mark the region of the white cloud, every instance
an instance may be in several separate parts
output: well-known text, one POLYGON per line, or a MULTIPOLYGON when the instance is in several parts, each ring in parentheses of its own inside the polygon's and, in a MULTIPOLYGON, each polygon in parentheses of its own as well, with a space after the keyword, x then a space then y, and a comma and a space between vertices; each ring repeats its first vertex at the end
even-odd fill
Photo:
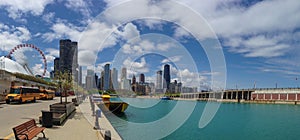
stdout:
POLYGON ((48 13, 43 15, 42 18, 42 19, 48 23, 52 23, 54 19, 55 13, 54 12, 50 12, 48 13))
POLYGON ((225 45, 229 46, 229 50, 232 52, 245 54, 243 55, 246 57, 261 57, 266 58, 282 56, 292 49, 292 46, 291 46, 284 41, 289 38, 291 37, 284 35, 272 36, 258 35, 260 36, 255 36, 246 38, 238 37, 236 38, 232 38, 224 42, 225 45))
POLYGON ((14 19, 16 19, 20 18, 23 14, 30 13, 35 16, 38 16, 42 14, 44 10, 47 5, 52 3, 54 1, 52 0, 0 0, 0 7, 4 7, 8 13, 8 16, 14 19))
POLYGON ((55 58, 59 57, 59 50, 58 49, 50 48, 46 48, 45 55, 47 62, 48 63, 52 64, 53 63, 55 58))
POLYGON ((90 2, 89 0, 66 0, 65 6, 69 9, 75 11, 75 12, 79 12, 84 16, 87 18, 91 17, 90 16, 91 11, 90 10, 89 8, 90 2))
POLYGON ((59 50, 58 49, 50 48, 46 48, 46 49, 45 53, 51 55, 55 57, 59 57, 59 50))
POLYGON ((81 34, 82 28, 80 27, 78 27, 72 24, 68 23, 58 22, 60 23, 57 23, 53 24, 51 28, 52 32, 49 32, 42 35, 42 36, 46 41, 50 42, 54 40, 55 39, 68 38, 72 40, 79 40, 81 34))
MULTIPOLYGON (((265 37, 266 34, 280 34, 288 32, 292 35, 292 31, 300 27, 300 16, 298 16, 300 12, 300 3, 296 0, 290 0, 284 1, 278 0, 257 2, 247 7, 241 4, 241 1, 231 0, 224 1, 218 0, 208 0, 200 2, 196 0, 176 0, 179 2, 193 9, 203 16, 212 27, 216 34, 226 40, 230 40, 230 44, 234 46, 229 46, 233 52, 242 53, 247 57, 268 57, 266 58, 282 56, 288 52, 283 50, 292 47, 287 43, 282 43, 283 39, 272 37, 265 37)), ((130 15, 133 17, 137 17, 141 15, 157 15, 163 18, 166 17, 171 17, 171 22, 174 21, 191 28, 188 29, 196 29, 202 26, 196 23, 195 24, 195 19, 191 18, 185 14, 181 14, 181 9, 176 9, 176 7, 167 7, 167 4, 170 4, 169 1, 158 2, 154 4, 148 1, 142 0, 135 2, 139 12, 131 12, 136 9, 119 9, 123 12, 115 13, 110 13, 107 15, 114 15, 113 19, 126 19, 130 15)), ((188 35, 188 32, 184 32, 181 28, 176 28, 174 36, 179 37, 188 35)), ((116 5, 125 2, 125 0, 114 1, 106 0, 109 6, 116 5)), ((211 36, 204 32, 202 36, 211 36)), ((196 35, 196 39, 202 35, 196 35)), ((124 6, 120 8, 126 7, 124 6)))
POLYGON ((129 40, 134 38, 139 37, 140 33, 136 26, 134 24, 130 23, 128 23, 128 25, 127 23, 123 29, 123 31, 119 31, 119 35, 125 40, 129 40))
POLYGON ((174 33, 175 31, 174 36, 175 38, 179 38, 188 37, 190 36, 190 33, 183 28, 179 27, 176 27, 174 33))
POLYGON ((173 47, 176 46, 176 45, 170 42, 162 43, 155 43, 149 40, 145 39, 142 39, 136 42, 135 40, 133 44, 132 45, 130 41, 129 43, 123 45, 121 51, 125 54, 129 54, 137 56, 148 53, 149 52, 166 52, 173 47))
POLYGON ((160 62, 163 63, 168 63, 172 62, 175 63, 180 61, 182 57, 183 56, 175 56, 171 57, 167 59, 164 59, 160 62))
POLYGON ((5 51, 9 51, 10 50, 16 46, 25 42, 26 42, 31 39, 31 34, 28 29, 24 27, 20 27, 10 26, 0 23, 0 36, 1 44, 3 48, 5 51))
POLYGON ((97 54, 95 52, 88 50, 82 50, 78 52, 78 64, 81 66, 87 66, 94 65, 97 57, 97 54))
POLYGON ((147 63, 144 57, 142 58, 141 58, 140 62, 134 61, 129 58, 124 61, 123 64, 123 65, 127 67, 127 71, 129 75, 135 74, 136 76, 139 73, 145 73, 149 72, 149 67, 148 69, 147 63))
MULTIPOLYGON (((44 67, 43 64, 35 64, 32 69, 33 74, 36 75, 42 75, 44 71, 44 67)), ((48 75, 44 74, 46 75, 44 76, 50 76, 48 75)), ((45 72, 48 73, 49 75, 49 72, 45 72)))
POLYGON ((137 22, 140 26, 144 26, 147 27, 152 30, 156 29, 157 30, 163 30, 163 25, 167 24, 166 23, 165 21, 158 19, 140 19, 142 20, 138 20, 137 22))

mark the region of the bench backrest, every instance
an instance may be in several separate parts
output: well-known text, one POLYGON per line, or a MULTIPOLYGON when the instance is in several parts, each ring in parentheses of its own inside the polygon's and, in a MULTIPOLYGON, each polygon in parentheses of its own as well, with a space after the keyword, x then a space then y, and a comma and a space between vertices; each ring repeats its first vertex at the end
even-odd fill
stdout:
POLYGON ((14 133, 17 134, 21 134, 27 132, 25 131, 30 131, 35 128, 37 127, 34 119, 32 119, 28 121, 13 128, 14 133))

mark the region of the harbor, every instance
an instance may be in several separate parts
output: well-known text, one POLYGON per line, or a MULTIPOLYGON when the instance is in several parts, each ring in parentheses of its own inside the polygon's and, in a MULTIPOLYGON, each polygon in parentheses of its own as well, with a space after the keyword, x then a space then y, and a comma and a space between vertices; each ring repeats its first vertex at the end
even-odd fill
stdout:
MULTIPOLYGON (((300 112, 299 106, 290 105, 266 104, 249 104, 227 103, 221 104, 221 105, 213 120, 209 125, 202 129, 198 127, 198 123, 206 103, 203 101, 189 101, 177 100, 159 101, 159 99, 145 99, 137 98, 132 100, 139 100, 151 104, 156 103, 151 107, 146 110, 137 108, 132 106, 128 107, 123 116, 119 116, 111 115, 107 116, 112 125, 124 139, 138 139, 138 137, 143 136, 143 139, 153 139, 152 133, 158 128, 152 127, 141 129, 136 129, 136 123, 142 124, 146 124, 154 121, 158 121, 168 114, 175 108, 176 104, 184 104, 190 107, 190 103, 196 103, 194 110, 187 120, 175 131, 166 137, 162 137, 162 139, 222 139, 226 140, 235 139, 243 139, 247 140, 258 139, 285 139, 287 135, 291 139, 296 139, 300 137, 298 132, 300 124, 298 120, 300 112)), ((181 118, 177 116, 172 116, 170 123, 175 120, 179 120, 181 118)))

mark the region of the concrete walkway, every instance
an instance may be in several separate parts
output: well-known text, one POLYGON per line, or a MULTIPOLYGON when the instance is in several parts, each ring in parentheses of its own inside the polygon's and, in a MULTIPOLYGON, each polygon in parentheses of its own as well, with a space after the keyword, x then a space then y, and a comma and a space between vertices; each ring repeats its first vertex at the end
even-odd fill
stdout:
MULTIPOLYGON (((103 113, 101 113, 101 117, 99 119, 100 132, 103 137, 104 137, 105 131, 109 130, 111 134, 111 139, 114 140, 122 140, 122 138, 120 136, 110 123, 103 113)), ((95 123, 95 118, 96 117, 92 116, 91 106, 90 105, 89 99, 85 99, 80 105, 79 104, 81 111, 85 117, 89 122, 90 124, 94 125, 95 123)), ((99 108, 95 105, 96 107, 94 108, 98 109, 99 108)))
MULTIPOLYGON (((66 122, 61 126, 55 126, 55 125, 51 128, 46 128, 45 130, 45 134, 47 138, 47 139, 54 140, 70 139, 75 140, 102 140, 104 139, 101 135, 98 130, 94 130, 93 127, 87 120, 84 116, 79 107, 77 107, 75 113, 71 114, 66 122)), ((41 133, 37 139, 39 140, 43 140, 42 135, 41 133)))

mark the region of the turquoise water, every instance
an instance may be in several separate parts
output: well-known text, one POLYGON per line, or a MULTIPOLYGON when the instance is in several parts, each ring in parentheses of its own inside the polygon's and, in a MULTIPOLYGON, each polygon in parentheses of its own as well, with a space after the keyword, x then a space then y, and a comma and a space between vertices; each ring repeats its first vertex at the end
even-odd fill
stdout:
MULTIPOLYGON (((296 140, 300 139, 300 106, 290 105, 253 104, 222 103, 216 115, 215 115, 213 119, 207 126, 202 129, 198 127, 199 120, 201 116, 206 103, 207 102, 185 101, 162 101, 151 99, 127 99, 126 101, 133 104, 135 106, 129 106, 125 112, 118 117, 111 114, 107 116, 115 128, 125 140, 146 139, 154 139, 161 138, 167 140, 181 139, 218 140, 254 140, 252 139, 261 140, 268 140, 281 139, 296 140), (178 105, 190 107, 194 104, 196 104, 191 115, 187 116, 188 118, 181 126, 170 134, 168 134, 160 138, 161 132, 166 132, 169 127, 173 127, 177 120, 181 120, 180 114, 172 116, 167 120, 167 125, 159 126, 159 124, 149 125, 169 114, 172 110, 176 110, 178 105), (143 108, 138 108, 139 103, 143 108)), ((184 112, 189 109, 179 108, 181 112, 184 112)))

